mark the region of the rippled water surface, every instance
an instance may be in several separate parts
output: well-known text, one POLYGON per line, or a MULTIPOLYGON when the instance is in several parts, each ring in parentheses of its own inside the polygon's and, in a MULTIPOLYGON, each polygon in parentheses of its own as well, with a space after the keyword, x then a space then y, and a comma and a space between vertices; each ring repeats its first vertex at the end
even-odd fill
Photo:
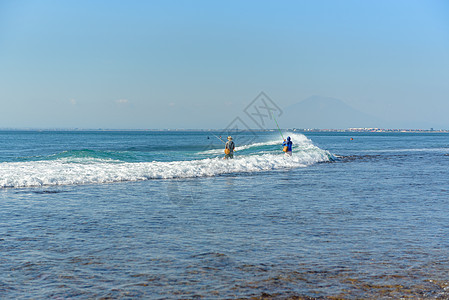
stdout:
POLYGON ((0 171, 6 184, 0 190, 0 298, 215 298, 286 297, 391 298, 449 298, 449 136, 442 134, 378 134, 308 133, 305 138, 296 132, 296 162, 284 162, 275 142, 275 133, 258 133, 258 139, 236 153, 236 159, 222 172, 220 141, 211 142, 212 135, 205 133, 175 133, 155 139, 153 133, 43 133, 30 133, 2 132, 2 139, 10 141, 0 146, 0 171), (165 163, 164 168, 171 172, 187 165, 189 171, 207 172, 200 176, 173 176, 169 179, 147 176, 155 163, 165 163), (158 152, 165 144, 160 139, 179 140, 180 145, 165 153, 158 152), (66 167, 82 170, 85 182, 68 184, 74 177, 66 167), (45 163, 64 175, 48 172, 40 175, 31 172, 45 163), (23 181, 5 172, 7 168, 29 179, 23 181), (99 180, 112 178, 111 173, 121 180, 99 180), (203 170, 194 169, 199 164, 203 170))

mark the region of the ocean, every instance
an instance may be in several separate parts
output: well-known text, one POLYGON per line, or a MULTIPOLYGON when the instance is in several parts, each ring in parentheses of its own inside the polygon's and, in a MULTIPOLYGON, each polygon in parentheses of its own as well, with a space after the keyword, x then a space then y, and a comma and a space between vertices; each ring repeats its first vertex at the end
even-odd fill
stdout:
POLYGON ((209 131, 0 131, 0 299, 126 298, 167 299, 331 298, 354 299, 395 299, 402 298, 449 299, 449 135, 442 133, 398 133, 282 132, 283 137, 290 136, 294 145, 292 158, 282 154, 282 137, 278 131, 232 132, 237 148, 233 160, 223 160, 223 141, 229 133, 209 131))

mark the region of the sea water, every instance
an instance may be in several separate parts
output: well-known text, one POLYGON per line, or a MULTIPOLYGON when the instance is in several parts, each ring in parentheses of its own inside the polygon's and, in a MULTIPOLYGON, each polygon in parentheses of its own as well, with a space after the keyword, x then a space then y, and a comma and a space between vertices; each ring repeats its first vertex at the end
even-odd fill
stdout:
POLYGON ((237 148, 233 160, 223 160, 223 142, 228 134, 210 131, 140 131, 136 132, 102 131, 3 131, 0 135, 0 298, 149 298, 153 299, 285 297, 392 298, 449 298, 449 135, 425 133, 316 133, 281 132, 285 136, 291 136, 294 144, 292 158, 283 154, 279 132, 238 132, 233 134, 237 148))

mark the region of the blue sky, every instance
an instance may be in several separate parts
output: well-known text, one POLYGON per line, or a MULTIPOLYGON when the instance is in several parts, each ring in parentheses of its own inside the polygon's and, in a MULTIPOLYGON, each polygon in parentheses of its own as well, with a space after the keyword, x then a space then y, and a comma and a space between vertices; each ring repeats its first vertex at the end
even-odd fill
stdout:
POLYGON ((0 128, 185 128, 223 128, 233 119, 263 90, 282 108, 314 95, 338 98, 356 109, 381 119, 379 127, 422 127, 449 128, 449 1, 389 1, 171 1, 0 1, 0 128))

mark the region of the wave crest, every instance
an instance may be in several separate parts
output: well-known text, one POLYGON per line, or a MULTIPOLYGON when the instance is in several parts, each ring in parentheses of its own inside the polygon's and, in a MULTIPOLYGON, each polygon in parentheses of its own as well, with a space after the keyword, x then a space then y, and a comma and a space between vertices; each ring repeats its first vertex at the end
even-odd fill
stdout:
POLYGON ((0 163, 0 188, 6 188, 90 184, 94 184, 155 179, 188 178, 214 176, 224 174, 258 172, 286 168, 304 167, 319 162, 332 161, 332 154, 313 145, 305 136, 300 143, 300 135, 291 138, 296 142, 294 155, 290 157, 284 155, 278 149, 278 142, 271 142, 248 145, 246 149, 261 147, 258 151, 247 154, 240 153, 232 160, 224 160, 220 157, 208 158, 193 160, 162 162, 123 162, 104 157, 92 157, 92 153, 82 149, 82 153, 76 152, 75 157, 66 155, 68 152, 54 160, 15 162, 0 163), (270 148, 265 148, 275 146, 274 150, 270 148))

